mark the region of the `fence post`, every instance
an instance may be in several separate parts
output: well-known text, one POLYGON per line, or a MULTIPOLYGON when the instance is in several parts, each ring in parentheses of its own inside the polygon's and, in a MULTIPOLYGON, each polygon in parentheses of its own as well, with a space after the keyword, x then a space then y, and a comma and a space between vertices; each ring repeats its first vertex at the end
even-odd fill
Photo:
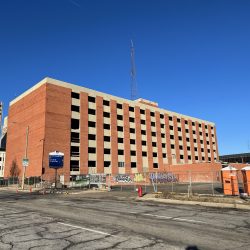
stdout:
POLYGON ((191 170, 189 170, 188 174, 189 172, 189 180, 188 193, 188 197, 190 197, 190 193, 192 196, 192 179, 191 170))
POLYGON ((213 176, 213 171, 211 171, 212 177, 212 196, 214 196, 214 189, 213 176))

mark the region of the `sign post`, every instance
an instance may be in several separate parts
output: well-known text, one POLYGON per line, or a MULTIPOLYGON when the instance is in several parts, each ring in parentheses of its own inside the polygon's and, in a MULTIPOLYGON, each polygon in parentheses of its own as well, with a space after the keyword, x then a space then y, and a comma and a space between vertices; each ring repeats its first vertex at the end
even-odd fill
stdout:
POLYGON ((54 152, 49 153, 49 166, 50 168, 54 168, 55 170, 55 190, 57 187, 57 169, 62 168, 63 168, 64 158, 64 153, 58 151, 54 151, 54 152))

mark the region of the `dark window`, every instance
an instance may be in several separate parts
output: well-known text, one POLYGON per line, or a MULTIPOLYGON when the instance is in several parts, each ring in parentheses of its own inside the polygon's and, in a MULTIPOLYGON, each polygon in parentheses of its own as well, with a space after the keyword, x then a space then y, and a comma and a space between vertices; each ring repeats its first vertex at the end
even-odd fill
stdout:
POLYGON ((107 118, 110 118, 110 113, 106 112, 103 112, 103 116, 107 118))
POLYGON ((183 146, 181 145, 179 145, 179 149, 182 150, 183 150, 183 146))
POLYGON ((108 167, 112 164, 111 163, 110 161, 104 161, 104 167, 108 167))
POLYGON ((175 145, 173 144, 171 144, 171 149, 174 149, 175 147, 175 145))
POLYGON ((117 120, 123 120, 123 116, 121 115, 117 115, 117 120))
POLYGON ((186 140, 188 142, 191 140, 187 137, 186 140))
POLYGON ((121 132, 123 131, 123 127, 119 126, 117 126, 117 130, 121 132))
POLYGON ((144 135, 146 135, 146 131, 145 130, 141 130, 141 134, 144 135))
POLYGON ((195 160, 198 160, 198 156, 195 156, 195 160))
POLYGON ((162 143, 162 148, 165 148, 166 146, 166 144, 164 143, 162 143))
POLYGON ((211 125, 211 130, 213 130, 214 129, 211 125))
POLYGON ((80 154, 79 151, 80 150, 79 147, 75 146, 71 146, 71 156, 74 157, 79 157, 80 154))
POLYGON ((177 118, 177 122, 181 122, 180 118, 177 118))
POLYGON ((88 109, 88 114, 95 115, 96 113, 94 109, 88 109))
POLYGON ((95 103, 95 97, 89 96, 88 97, 88 101, 94 103, 95 103))
POLYGON ((75 132, 71 132, 71 142, 79 143, 80 141, 80 134, 75 132))
POLYGON ((75 105, 71 105, 71 111, 80 112, 80 107, 75 105))
POLYGON ((96 135, 94 134, 88 134, 88 140, 96 140, 96 135))
POLYGON ((135 144, 135 140, 134 139, 130 139, 130 144, 135 144))
POLYGON ((208 153, 210 153, 210 149, 207 149, 208 153))
POLYGON ((135 133, 135 129, 134 128, 130 128, 130 133, 135 133))
POLYGON ((185 132, 188 133, 190 131, 187 129, 185 129, 185 132))
POLYGON ((79 171, 79 161, 75 160, 71 160, 70 163, 70 171, 79 171))
POLYGON ((211 157, 208 157, 208 161, 210 162, 211 161, 211 157))
POLYGON ((180 137, 179 135, 178 138, 181 142, 182 139, 181 135, 180 137))
POLYGON ((106 148, 104 148, 104 154, 110 154, 110 149, 106 148))
POLYGON ((153 163, 153 168, 158 168, 158 163, 153 163))
POLYGON ((201 152, 204 152, 204 148, 201 148, 201 152))
POLYGON ((117 109, 122 109, 122 104, 117 103, 117 109))
POLYGON ((196 134, 195 130, 193 130, 193 134, 196 134))
POLYGON ((71 92, 71 97, 75 99, 80 99, 80 94, 79 93, 71 92))
POLYGON ((96 167, 96 161, 88 161, 88 167, 96 167))
POLYGON ((152 146, 155 147, 157 146, 156 142, 152 142, 152 146))
POLYGON ((197 141, 197 139, 193 139, 194 143, 198 142, 197 141))
POLYGON ((162 156, 164 158, 166 158, 166 153, 163 153, 162 156))
POLYGON ((136 168, 136 162, 131 162, 131 168, 136 168))
POLYGON ((180 159, 184 159, 184 156, 182 155, 180 155, 180 159))
POLYGON ((200 140, 200 143, 203 144, 203 140, 200 140))
POLYGON ((199 132, 199 135, 202 136, 202 132, 199 132))
POLYGON ((174 135, 170 135, 170 139, 174 139, 174 135))
POLYGON ((142 152, 142 156, 147 156, 147 152, 142 152))
POLYGON ((200 129, 202 125, 200 123, 199 125, 200 129))
POLYGON ((164 117, 164 115, 162 114, 160 114, 160 118, 163 119, 164 117))
POLYGON ((111 103, 107 100, 103 100, 103 105, 105 106, 109 106, 110 104, 111 103))
POLYGON ((88 147, 88 153, 96 153, 96 148, 92 147, 88 147))
POLYGON ((188 156, 188 160, 191 160, 191 156, 189 154, 188 156))
POLYGON ((110 128, 110 124, 103 124, 103 128, 109 130, 110 128))
POLYGON ((188 123, 188 121, 186 119, 185 122, 186 126, 188 123))
POLYGON ((145 110, 142 110, 141 108, 140 113, 141 114, 145 114, 145 110))
POLYGON ((161 124, 161 128, 164 128, 164 124, 161 124))
POLYGON ((194 149, 197 153, 197 147, 196 147, 194 149))
POLYGON ((173 130, 173 126, 171 124, 169 127, 170 130, 173 130))
POLYGON ((150 116, 154 117, 155 115, 155 113, 154 112, 150 112, 150 116))
POLYGON ((129 111, 134 112, 134 107, 129 107, 129 111))
POLYGON ((88 127, 96 127, 96 123, 92 121, 88 121, 88 127))
POLYGON ((161 138, 165 138, 165 134, 161 133, 161 138))
POLYGON ((156 132, 151 132, 152 137, 153 136, 156 136, 156 132))
POLYGON ((206 160, 205 159, 205 157, 202 157, 202 161, 206 160))
POLYGON ((109 142, 110 142, 110 136, 104 136, 104 141, 109 142))
POLYGON ((187 146, 187 150, 189 151, 190 150, 190 146, 187 146))
POLYGON ((73 119, 72 117, 71 122, 71 129, 79 129, 79 120, 77 119, 73 119))
POLYGON ((206 133, 206 137, 208 137, 208 133, 206 133))
POLYGON ((142 141, 142 145, 145 146, 146 146, 146 141, 142 141))
POLYGON ((178 131, 181 132, 181 128, 179 127, 178 126, 178 131))
POLYGON ((153 152, 153 157, 157 157, 157 153, 155 152, 153 152))
POLYGON ((169 121, 172 121, 173 119, 173 117, 171 116, 169 116, 169 121))
POLYGON ((118 143, 123 143, 123 138, 118 138, 118 143))
POLYGON ((205 125, 205 129, 209 128, 207 127, 209 126, 205 125))
POLYGON ((118 162, 118 167, 124 167, 125 165, 125 163, 123 162, 118 162))
POLYGON ((118 150, 118 155, 124 155, 124 150, 118 150))
POLYGON ((132 117, 129 117, 129 122, 134 122, 136 120, 132 117))
POLYGON ((192 122, 192 126, 195 126, 195 122, 192 122))
POLYGON ((145 120, 141 120, 141 124, 144 124, 145 126, 145 120))
POLYGON ((151 126, 155 127, 155 122, 151 122, 151 126))
POLYGON ((209 141, 207 141, 207 145, 209 145, 209 141))
POLYGON ((131 156, 136 156, 136 151, 132 150, 130 152, 131 156))

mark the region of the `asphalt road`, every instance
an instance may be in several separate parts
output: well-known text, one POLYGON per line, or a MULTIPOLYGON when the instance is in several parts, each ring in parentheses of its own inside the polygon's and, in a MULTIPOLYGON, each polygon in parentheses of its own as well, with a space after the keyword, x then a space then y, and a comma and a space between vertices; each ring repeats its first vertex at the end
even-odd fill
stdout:
POLYGON ((250 249, 250 212, 241 210, 208 208, 197 206, 185 206, 161 204, 150 202, 142 202, 134 201, 133 197, 135 193, 113 191, 106 193, 98 193, 59 195, 16 194, 0 190, 0 249, 92 249, 192 249, 250 249))

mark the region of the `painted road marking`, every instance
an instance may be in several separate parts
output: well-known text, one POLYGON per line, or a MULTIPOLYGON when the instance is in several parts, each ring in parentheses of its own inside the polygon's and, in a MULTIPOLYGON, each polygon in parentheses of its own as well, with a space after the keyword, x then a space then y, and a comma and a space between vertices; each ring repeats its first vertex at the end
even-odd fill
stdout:
POLYGON ((135 214, 149 216, 153 217, 160 218, 168 220, 181 221, 185 222, 198 223, 203 224, 207 224, 206 222, 197 220, 186 219, 182 218, 178 218, 166 216, 157 215, 145 213, 139 214, 141 213, 132 212, 130 212, 128 213, 135 214))
POLYGON ((87 231, 88 231, 104 235, 113 237, 117 237, 117 236, 107 233, 101 231, 95 230, 88 228, 78 226, 74 225, 61 222, 58 222, 58 224, 60 224, 71 227, 84 230, 87 231))

